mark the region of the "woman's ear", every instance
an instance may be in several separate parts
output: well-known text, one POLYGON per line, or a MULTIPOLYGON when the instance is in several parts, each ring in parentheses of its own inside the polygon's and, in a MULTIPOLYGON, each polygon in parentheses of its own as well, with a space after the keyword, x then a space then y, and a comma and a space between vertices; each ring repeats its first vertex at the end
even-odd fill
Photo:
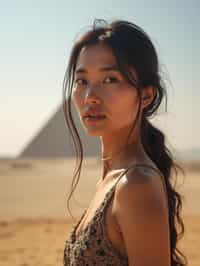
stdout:
POLYGON ((155 87, 151 86, 147 86, 149 87, 146 87, 142 89, 141 102, 141 108, 143 109, 145 108, 152 102, 156 95, 156 91, 157 91, 155 87))

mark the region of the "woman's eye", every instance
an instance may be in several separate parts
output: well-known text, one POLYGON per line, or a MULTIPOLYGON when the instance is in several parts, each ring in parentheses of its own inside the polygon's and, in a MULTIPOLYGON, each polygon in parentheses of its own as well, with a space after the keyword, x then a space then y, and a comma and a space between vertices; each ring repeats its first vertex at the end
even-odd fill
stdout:
MULTIPOLYGON (((115 83, 118 82, 118 79, 114 77, 109 76, 107 77, 102 81, 105 83, 109 83, 107 84, 111 83, 115 83)), ((77 78, 75 81, 75 84, 79 86, 82 86, 87 85, 87 81, 86 80, 81 78, 77 78)))
POLYGON ((106 77, 104 80, 105 84, 106 83, 118 82, 117 78, 113 77, 106 77))
POLYGON ((86 84, 86 80, 80 78, 75 80, 75 84, 80 85, 85 85, 86 84))

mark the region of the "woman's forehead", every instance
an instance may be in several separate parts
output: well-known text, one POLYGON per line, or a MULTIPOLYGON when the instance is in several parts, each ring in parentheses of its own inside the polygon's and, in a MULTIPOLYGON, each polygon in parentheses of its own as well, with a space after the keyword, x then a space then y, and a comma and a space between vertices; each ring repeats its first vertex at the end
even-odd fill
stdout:
MULTIPOLYGON (((82 48, 78 57, 77 60, 76 66, 75 73, 87 73, 87 71, 97 69, 100 71, 117 71, 121 73, 121 71, 118 64, 115 56, 112 50, 112 48, 107 45, 103 44, 91 44, 93 45, 86 46, 82 48)), ((136 76, 137 78, 136 72, 134 68, 130 66, 129 69, 130 71, 133 75, 136 80, 136 76)))
POLYGON ((93 44, 95 45, 90 45, 82 48, 77 59, 76 68, 77 69, 81 67, 89 67, 94 65, 105 66, 114 66, 117 68, 118 66, 117 61, 111 48, 104 44, 93 44))

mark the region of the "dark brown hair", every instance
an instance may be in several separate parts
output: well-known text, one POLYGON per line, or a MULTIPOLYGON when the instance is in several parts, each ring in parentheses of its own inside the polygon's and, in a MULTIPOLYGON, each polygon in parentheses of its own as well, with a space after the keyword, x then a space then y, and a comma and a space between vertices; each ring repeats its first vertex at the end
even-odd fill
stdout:
MULTIPOLYGON (((167 95, 165 83, 160 74, 158 58, 154 45, 143 29, 133 23, 127 21, 119 20, 108 23, 104 20, 100 20, 96 19, 93 24, 91 29, 82 35, 75 43, 72 49, 68 66, 63 83, 63 107, 66 121, 75 146, 76 156, 76 169, 73 180, 71 184, 71 190, 68 199, 68 203, 79 181, 83 157, 83 148, 78 131, 72 118, 71 107, 71 96, 77 59, 82 48, 93 44, 102 43, 106 44, 111 48, 116 59, 121 72, 128 81, 136 87, 141 105, 141 91, 148 86, 152 86, 156 88, 156 95, 151 103, 143 110, 141 124, 141 135, 142 143, 146 152, 151 159, 162 173, 164 178, 167 195, 169 216, 170 238, 171 262, 171 266, 183 266, 187 265, 187 259, 177 247, 177 241, 184 235, 184 226, 183 221, 180 216, 180 212, 182 208, 182 195, 176 191, 171 182, 173 175, 177 177, 178 169, 182 170, 175 161, 165 143, 165 135, 157 128, 151 124, 148 118, 154 116, 164 97, 167 104, 167 95), (130 71, 130 65, 137 72, 138 82, 133 77, 130 71), (68 93, 66 100, 66 89, 68 93)), ((140 105, 139 105, 137 116, 130 133, 130 135, 139 116, 140 105)))

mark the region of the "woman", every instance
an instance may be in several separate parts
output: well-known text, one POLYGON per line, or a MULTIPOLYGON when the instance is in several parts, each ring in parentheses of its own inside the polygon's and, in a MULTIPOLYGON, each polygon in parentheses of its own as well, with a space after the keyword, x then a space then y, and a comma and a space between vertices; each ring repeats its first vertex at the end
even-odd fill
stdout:
MULTIPOLYGON (((64 110, 68 126, 74 139, 74 131, 79 142, 81 158, 79 165, 74 177, 80 174, 83 154, 82 147, 78 133, 74 126, 71 114, 71 97, 78 112, 80 120, 87 133, 91 136, 99 136, 101 141, 103 168, 103 174, 96 186, 96 192, 90 205, 72 231, 69 238, 66 242, 64 253, 64 265, 112 265, 153 266, 186 265, 186 258, 177 248, 177 240, 184 231, 184 225, 180 215, 182 204, 181 196, 172 186, 171 182, 172 170, 178 169, 165 144, 164 134, 150 123, 149 118, 156 112, 166 93, 164 85, 159 74, 158 60, 156 51, 149 37, 141 28, 134 24, 126 21, 114 21, 109 24, 102 20, 95 20, 92 29, 87 32, 74 44, 64 82, 64 92, 68 89, 67 102, 64 96, 64 110), (179 236, 177 225, 182 229, 179 236)), ((68 201, 74 189, 73 185, 68 201)))

